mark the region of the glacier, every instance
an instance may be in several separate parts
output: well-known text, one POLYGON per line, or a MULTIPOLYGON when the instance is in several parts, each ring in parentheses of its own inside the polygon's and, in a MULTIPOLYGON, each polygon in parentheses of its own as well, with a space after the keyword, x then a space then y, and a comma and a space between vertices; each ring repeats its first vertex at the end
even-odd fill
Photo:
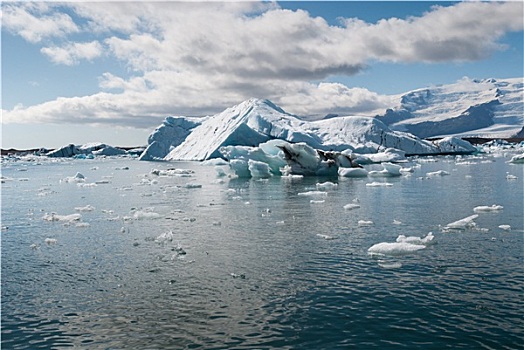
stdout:
POLYGON ((448 136, 454 136, 464 138, 505 138, 524 137, 523 91, 524 83, 522 78, 496 79, 472 79, 465 77, 455 83, 419 89, 395 96, 396 105, 386 110, 385 114, 376 116, 393 130, 409 132, 422 138, 436 138, 448 136))

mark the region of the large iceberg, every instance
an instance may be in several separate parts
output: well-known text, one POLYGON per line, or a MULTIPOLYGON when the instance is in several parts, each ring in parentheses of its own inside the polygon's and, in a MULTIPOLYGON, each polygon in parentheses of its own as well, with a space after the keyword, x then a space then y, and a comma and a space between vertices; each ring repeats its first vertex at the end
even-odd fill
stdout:
POLYGON ((144 160, 162 159, 167 160, 195 160, 200 161, 224 156, 220 149, 227 146, 240 146, 257 147, 261 144, 274 139, 283 140, 291 144, 302 143, 316 150, 328 152, 342 152, 371 154, 391 149, 401 150, 406 155, 420 155, 449 153, 450 148, 454 153, 470 153, 476 150, 470 144, 454 138, 448 142, 444 151, 436 144, 419 138, 408 133, 390 130, 380 119, 370 117, 348 116, 312 121, 306 121, 288 113, 268 100, 262 99, 249 99, 218 114, 198 120, 180 117, 168 120, 151 135, 148 148, 140 158, 144 160), (182 126, 175 128, 168 126, 175 122, 182 126), (171 128, 179 131, 170 133, 171 128))

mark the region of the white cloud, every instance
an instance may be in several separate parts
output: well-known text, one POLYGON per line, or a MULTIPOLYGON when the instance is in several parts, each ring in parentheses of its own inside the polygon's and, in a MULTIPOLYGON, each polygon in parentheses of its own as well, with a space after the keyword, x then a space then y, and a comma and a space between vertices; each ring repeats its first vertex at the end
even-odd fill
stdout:
POLYGON ((78 64, 80 60, 84 59, 90 61, 102 55, 103 47, 98 41, 91 41, 93 42, 79 43, 69 43, 61 47, 43 47, 40 51, 51 59, 55 63, 69 65, 73 65, 78 64))
POLYGON ((92 61, 103 54, 123 62, 135 76, 128 78, 119 77, 109 72, 100 77, 99 84, 104 91, 90 96, 58 99, 35 106, 4 112, 4 122, 71 121, 78 123, 109 123, 153 127, 160 117, 170 114, 195 115, 214 113, 250 97, 268 98, 292 113, 305 115, 342 114, 371 114, 390 106, 391 98, 360 88, 352 88, 336 83, 321 83, 330 75, 354 75, 375 61, 396 62, 424 62, 465 61, 483 58, 502 47, 497 41, 506 33, 523 29, 521 2, 466 2, 447 7, 435 7, 423 16, 404 19, 385 19, 375 23, 367 23, 357 19, 345 19, 340 26, 329 25, 324 19, 311 17, 307 12, 283 10, 270 3, 238 2, 212 3, 170 2, 77 2, 70 5, 76 16, 82 20, 82 26, 74 24, 70 16, 60 12, 58 7, 37 9, 9 4, 7 28, 12 31, 20 30, 25 39, 34 42, 54 35, 50 28, 54 28, 61 36, 81 29, 97 36, 97 41, 42 47, 41 52, 56 63, 74 65, 84 59, 92 61), (25 15, 28 19, 25 26, 22 19, 25 15))
POLYGON ((77 33, 79 29, 70 16, 64 13, 55 12, 54 8, 43 2, 19 2, 15 3, 2 3, 2 12, 1 14, 2 26, 13 33, 21 36, 26 40, 33 43, 37 43, 41 41, 45 38, 54 37, 62 37, 70 33, 77 33))

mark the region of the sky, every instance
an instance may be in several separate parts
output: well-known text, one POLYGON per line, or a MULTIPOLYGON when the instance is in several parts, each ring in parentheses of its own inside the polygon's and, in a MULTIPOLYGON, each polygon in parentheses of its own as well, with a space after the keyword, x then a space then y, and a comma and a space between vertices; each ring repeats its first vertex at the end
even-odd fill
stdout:
POLYGON ((116 146, 138 146, 147 144, 147 136, 169 115, 199 116, 216 114, 251 97, 267 98, 288 112, 299 116, 348 115, 376 115, 393 106, 394 96, 415 89, 456 82, 464 77, 480 79, 523 77, 524 5, 521 1, 494 2, 366 1, 220 2, 128 1, 22 2, 1 1, 1 25, 2 148, 55 148, 71 143, 103 142, 116 146))

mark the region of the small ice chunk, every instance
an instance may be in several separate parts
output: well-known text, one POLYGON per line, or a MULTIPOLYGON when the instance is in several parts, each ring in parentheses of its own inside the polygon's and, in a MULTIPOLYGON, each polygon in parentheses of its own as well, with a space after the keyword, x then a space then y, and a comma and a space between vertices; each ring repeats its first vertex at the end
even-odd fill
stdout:
POLYGON ((465 230, 469 228, 473 228, 476 227, 476 223, 474 221, 478 216, 478 214, 473 214, 475 215, 472 215, 454 222, 447 224, 444 229, 465 230))
POLYGON ((350 203, 345 205, 342 207, 346 210, 353 210, 361 207, 360 206, 359 204, 358 204, 350 203))
POLYGON ((373 226, 374 224, 374 222, 370 220, 369 221, 365 220, 359 220, 358 222, 358 226, 373 226))
POLYGON ((313 204, 321 204, 325 203, 325 200, 312 200, 314 199, 310 200, 310 203, 313 204))
POLYGON ((140 211, 136 211, 133 215, 133 218, 137 220, 150 219, 155 219, 160 218, 160 214, 159 214, 155 212, 146 211, 138 210, 140 211))
POLYGON ((330 191, 335 190, 338 188, 338 184, 332 182, 326 181, 328 182, 318 183, 316 185, 317 190, 322 191, 330 191))
POLYGON ((43 220, 46 221, 64 221, 69 222, 74 221, 78 221, 82 218, 81 214, 76 214, 78 213, 67 215, 59 215, 55 213, 50 213, 52 214, 46 214, 43 216, 43 220))
POLYGON ((478 206, 473 209, 473 210, 475 213, 484 212, 490 212, 499 211, 503 209, 503 206, 499 205, 493 205, 491 206, 478 206))
POLYGON ((57 239, 51 238, 46 238, 44 241, 45 243, 49 245, 53 245, 57 243, 57 239))
POLYGON ((507 174, 506 177, 507 180, 514 180, 518 179, 518 177, 514 175, 510 174, 507 174))
POLYGON ((168 231, 161 234, 155 238, 155 242, 160 243, 170 242, 173 241, 174 237, 174 235, 172 231, 168 231))
POLYGON ((90 205, 88 205, 84 207, 75 207, 74 209, 77 211, 85 212, 90 211, 96 210, 94 209, 96 208, 90 205))
POLYGON ((325 234, 315 234, 319 237, 327 240, 331 240, 336 239, 332 236, 327 235, 325 234))
POLYGON ((396 164, 395 164, 387 162, 380 164, 383 166, 383 170, 377 171, 371 171, 367 174, 371 177, 394 177, 401 176, 401 175, 400 171, 402 167, 396 164))
POLYGON ((426 176, 430 177, 439 176, 443 176, 450 175, 450 173, 446 171, 442 170, 437 170, 439 171, 431 172, 426 173, 426 176))
POLYGON ((400 225, 403 223, 401 221, 394 219, 393 222, 394 225, 400 225))
POLYGON ((374 245, 368 249, 368 253, 374 255, 372 254, 381 255, 403 255, 412 253, 426 248, 426 245, 415 244, 404 242, 397 242, 391 243, 387 242, 383 242, 374 245))
POLYGON ((503 230, 505 231, 509 231, 511 230, 511 226, 506 224, 502 224, 504 225, 499 225, 498 227, 503 230))
POLYGON ((327 192, 323 191, 309 191, 305 192, 300 192, 299 191, 298 196, 318 196, 322 197, 323 196, 327 196, 327 192))
POLYGON ((372 182, 370 183, 366 183, 366 186, 369 187, 389 187, 393 185, 391 183, 383 182, 372 182))

